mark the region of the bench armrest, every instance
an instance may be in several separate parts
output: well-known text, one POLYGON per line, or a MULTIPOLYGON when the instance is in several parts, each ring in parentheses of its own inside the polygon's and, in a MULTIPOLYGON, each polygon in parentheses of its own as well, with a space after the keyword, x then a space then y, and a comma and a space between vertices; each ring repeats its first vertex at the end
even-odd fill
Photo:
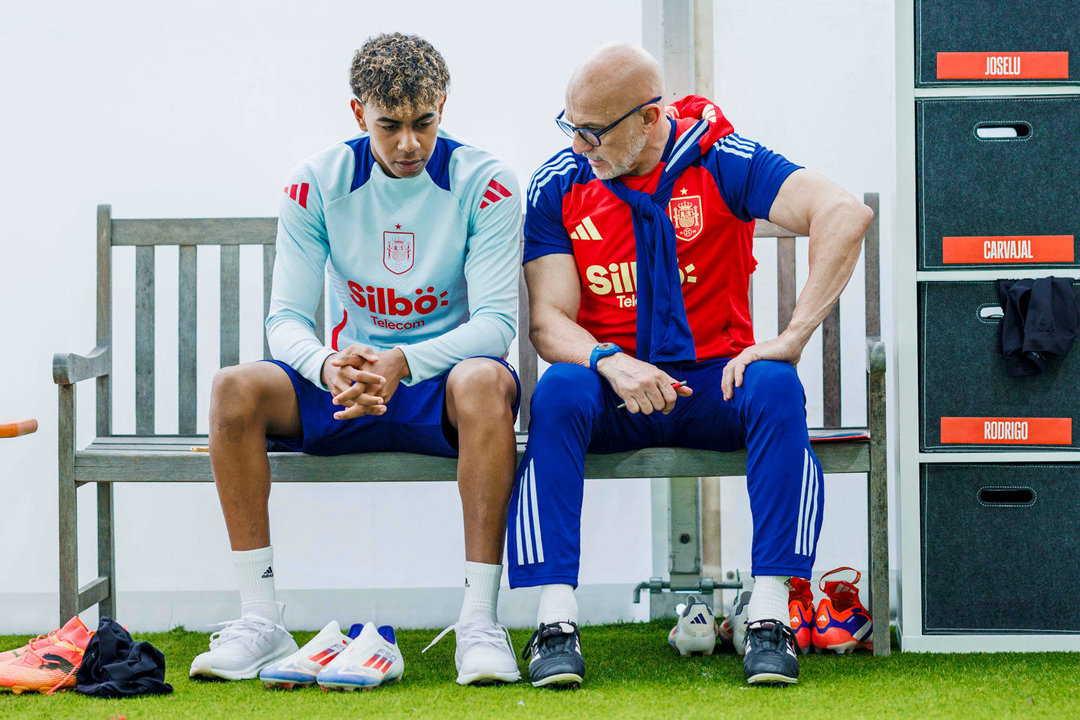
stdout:
POLYGON ((109 346, 102 346, 98 345, 85 356, 72 353, 56 353, 53 357, 53 378, 55 383, 59 385, 70 385, 85 380, 99 377, 110 374, 111 358, 111 352, 109 346))
POLYGON ((886 370, 886 362, 885 345, 880 337, 867 337, 866 344, 867 373, 873 375, 884 374, 886 370))

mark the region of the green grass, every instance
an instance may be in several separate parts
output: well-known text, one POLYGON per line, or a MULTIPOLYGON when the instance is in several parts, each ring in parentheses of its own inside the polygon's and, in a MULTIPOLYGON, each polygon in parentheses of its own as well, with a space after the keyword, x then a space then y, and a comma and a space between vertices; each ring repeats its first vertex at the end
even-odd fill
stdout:
MULTIPOLYGON (((420 652, 436 631, 400 631, 399 642, 407 662, 403 681, 370 692, 330 693, 317 690, 267 691, 257 680, 229 683, 190 681, 186 673, 192 658, 206 647, 207 635, 183 631, 135 635, 163 650, 167 660, 167 680, 175 687, 172 695, 114 700, 91 699, 70 691, 52 696, 0 694, 0 718, 226 718, 332 718, 336 720, 401 717, 496 718, 563 720, 588 717, 679 718, 699 717, 801 720, 808 718, 896 717, 921 718, 1080 717, 1080 654, 1059 653, 1007 654, 895 654, 885 659, 867 655, 804 657, 798 685, 782 688, 745 686, 740 658, 732 655, 680 658, 666 646, 667 622, 584 627, 583 646, 587 667, 586 684, 576 692, 535 689, 526 683, 494 687, 460 687, 455 684, 452 635, 422 656, 420 652)), ((0 636, 0 650, 24 644, 24 637, 0 636)), ((514 645, 520 649, 528 638, 529 631, 513 631, 514 645)), ((301 645, 315 633, 297 633, 301 645)))

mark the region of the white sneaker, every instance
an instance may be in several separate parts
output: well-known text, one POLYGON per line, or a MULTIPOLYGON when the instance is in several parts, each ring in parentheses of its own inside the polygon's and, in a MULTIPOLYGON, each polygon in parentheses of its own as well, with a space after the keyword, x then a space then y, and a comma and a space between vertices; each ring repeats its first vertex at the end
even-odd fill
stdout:
POLYGON ((358 688, 369 690, 401 678, 404 670, 404 659, 396 643, 394 631, 391 626, 376 627, 374 623, 368 622, 355 640, 349 643, 345 649, 318 673, 317 681, 322 689, 354 690, 358 688))
POLYGON ((229 680, 255 679, 262 668, 295 652, 298 646, 283 625, 258 615, 244 615, 240 619, 218 624, 223 628, 210 636, 210 650, 199 655, 193 660, 189 673, 190 677, 208 677, 229 680))
POLYGON ((744 591, 740 595, 733 609, 729 619, 732 636, 732 642, 737 653, 741 655, 745 654, 745 642, 749 621, 749 604, 752 593, 749 591, 744 591))
POLYGON ((457 684, 468 685, 475 683, 518 682, 521 677, 508 629, 485 618, 478 618, 467 621, 460 621, 441 632, 422 652, 426 652, 453 629, 456 635, 455 663, 458 671, 457 684))
POLYGON ((716 644, 717 637, 715 616, 708 604, 692 595, 687 598, 686 605, 668 636, 669 645, 684 656, 694 653, 712 654, 716 644))
MULTIPOLYGON (((259 677, 267 688, 279 687, 285 689, 310 686, 315 683, 319 672, 344 650, 353 638, 342 633, 337 620, 332 620, 313 638, 300 649, 282 660, 272 663, 261 670, 259 677)), ((358 630, 363 626, 353 626, 358 630)))

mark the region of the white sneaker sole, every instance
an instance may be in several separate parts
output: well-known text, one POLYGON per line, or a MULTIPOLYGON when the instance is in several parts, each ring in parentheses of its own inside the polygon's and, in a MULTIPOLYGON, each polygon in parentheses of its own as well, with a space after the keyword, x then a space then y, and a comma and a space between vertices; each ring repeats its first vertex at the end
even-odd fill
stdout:
POLYGON ((464 686, 474 684, 497 683, 514 683, 521 680, 521 675, 520 671, 514 671, 505 673, 495 672, 480 672, 472 673, 467 675, 459 674, 456 681, 460 685, 464 686))
POLYGON ((228 670, 210 667, 197 669, 193 667, 189 670, 189 678, 210 678, 234 681, 257 678, 261 670, 271 664, 287 657, 299 649, 294 641, 291 648, 286 648, 281 652, 240 670, 228 670))
POLYGON ((327 681, 318 683, 321 690, 326 691, 342 691, 349 692, 357 690, 365 690, 369 691, 396 682, 401 678, 393 678, 369 684, 350 683, 337 681, 327 681))
POLYGON ((710 637, 676 636, 675 643, 675 649, 677 649, 681 656, 686 656, 695 653, 701 653, 707 655, 712 655, 717 643, 715 636, 710 637))
POLYGON ((747 684, 793 684, 797 683, 797 678, 793 678, 776 673, 758 673, 747 679, 747 684))
POLYGON ((534 687, 556 686, 563 687, 579 687, 583 680, 581 676, 575 673, 561 673, 543 678, 542 680, 531 682, 534 687))

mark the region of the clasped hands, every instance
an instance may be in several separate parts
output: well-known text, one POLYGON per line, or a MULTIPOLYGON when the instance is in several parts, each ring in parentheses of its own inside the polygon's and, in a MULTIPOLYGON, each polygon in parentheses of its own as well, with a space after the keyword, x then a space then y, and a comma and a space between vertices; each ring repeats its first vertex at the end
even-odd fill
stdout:
POLYGON ((334 413, 334 418, 341 420, 354 418, 366 415, 383 415, 386 411, 386 405, 396 391, 401 380, 410 375, 408 363, 403 352, 396 348, 377 353, 370 348, 354 344, 330 356, 323 363, 322 380, 333 396, 333 403, 345 408, 334 413))

